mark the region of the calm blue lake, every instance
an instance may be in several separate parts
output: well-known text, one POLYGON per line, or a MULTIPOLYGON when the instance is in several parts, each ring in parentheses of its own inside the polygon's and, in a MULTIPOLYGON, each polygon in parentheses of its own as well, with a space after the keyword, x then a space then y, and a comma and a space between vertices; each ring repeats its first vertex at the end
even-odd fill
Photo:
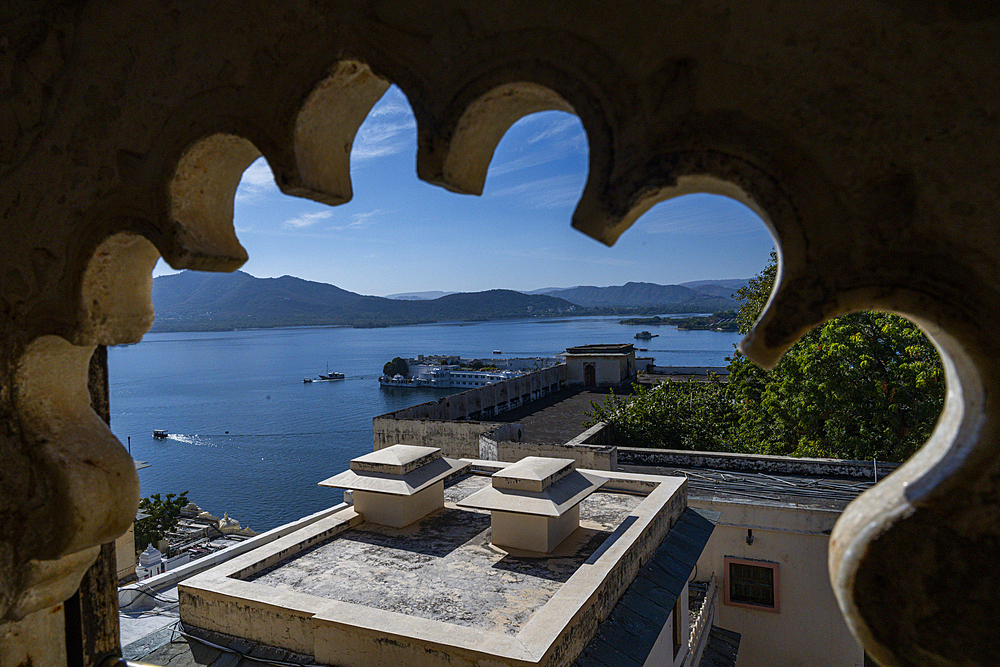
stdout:
POLYGON ((340 502, 341 492, 318 487, 316 483, 348 467, 350 459, 372 450, 372 417, 449 393, 441 390, 381 389, 377 379, 385 362, 396 356, 413 357, 419 354, 456 354, 466 357, 491 357, 493 350, 502 350, 504 357, 553 356, 572 345, 629 342, 648 349, 658 365, 722 365, 740 337, 736 334, 706 331, 681 331, 664 325, 654 330, 660 336, 649 341, 634 341, 638 328, 618 324, 619 317, 535 319, 474 323, 446 323, 377 329, 357 329, 337 327, 277 329, 230 332, 148 334, 140 344, 109 349, 112 430, 124 445, 130 437, 132 457, 152 464, 139 472, 143 494, 189 491, 189 498, 214 514, 228 513, 261 532, 340 502), (301 379, 323 372, 328 369, 345 373, 346 380, 304 384, 301 379), (164 441, 151 438, 153 428, 164 428, 172 435, 164 441))

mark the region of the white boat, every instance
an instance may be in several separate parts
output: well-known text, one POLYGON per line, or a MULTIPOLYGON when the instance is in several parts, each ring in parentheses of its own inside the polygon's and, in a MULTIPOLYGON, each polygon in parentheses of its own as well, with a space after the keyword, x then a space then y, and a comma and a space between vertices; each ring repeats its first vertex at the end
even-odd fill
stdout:
POLYGON ((319 374, 316 378, 304 378, 302 382, 308 383, 324 381, 341 380, 345 379, 345 374, 338 372, 330 372, 328 365, 326 371, 328 372, 319 374))

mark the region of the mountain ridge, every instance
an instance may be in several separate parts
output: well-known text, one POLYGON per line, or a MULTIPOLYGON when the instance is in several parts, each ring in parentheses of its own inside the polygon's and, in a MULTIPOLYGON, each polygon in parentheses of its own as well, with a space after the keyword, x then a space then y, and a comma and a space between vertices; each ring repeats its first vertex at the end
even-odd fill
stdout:
MULTIPOLYGON (((698 312, 732 308, 734 303, 724 292, 728 289, 714 284, 694 290, 686 287, 629 282, 625 285, 602 288, 590 286, 560 289, 551 294, 528 293, 499 289, 476 292, 445 293, 433 299, 381 297, 354 293, 336 286, 286 275, 278 278, 257 278, 240 270, 230 274, 187 271, 154 278, 152 294, 156 318, 152 331, 211 330, 297 326, 345 325, 359 327, 386 326, 456 320, 474 321, 574 314, 616 314, 622 310, 635 313, 637 309, 661 308, 663 312, 698 312)), ((404 293, 411 297, 422 293, 404 293)))

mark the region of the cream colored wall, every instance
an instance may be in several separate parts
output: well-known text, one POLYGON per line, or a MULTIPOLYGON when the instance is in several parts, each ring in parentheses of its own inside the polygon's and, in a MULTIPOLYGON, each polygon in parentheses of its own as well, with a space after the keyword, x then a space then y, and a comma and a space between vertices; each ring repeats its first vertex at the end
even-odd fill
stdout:
POLYGON ((132 523, 124 534, 120 535, 115 541, 116 557, 116 574, 119 579, 129 574, 133 573, 136 565, 136 553, 134 541, 134 523, 132 523))
POLYGON ((595 379, 597 386, 617 385, 627 376, 628 358, 624 356, 596 356, 587 356, 567 357, 566 368, 566 380, 571 384, 583 384, 585 377, 584 369, 586 365, 591 363, 595 365, 595 379))
POLYGON ((690 505, 721 512, 719 522, 698 563, 697 580, 705 580, 714 571, 720 584, 717 626, 741 633, 738 667, 813 667, 819 665, 835 665, 839 667, 861 667, 864 659, 862 649, 849 631, 837 605, 830 582, 827 566, 829 539, 828 533, 839 515, 836 511, 786 509, 755 504, 738 504, 692 500, 690 505), (724 560, 726 556, 779 563, 779 613, 731 606, 724 603, 725 579, 724 560), (747 528, 753 530, 753 545, 746 544, 747 528))

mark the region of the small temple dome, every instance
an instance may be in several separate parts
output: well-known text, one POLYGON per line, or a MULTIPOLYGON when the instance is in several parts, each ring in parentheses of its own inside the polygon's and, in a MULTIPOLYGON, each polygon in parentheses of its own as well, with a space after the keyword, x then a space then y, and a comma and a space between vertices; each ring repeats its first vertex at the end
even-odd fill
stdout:
POLYGON ((141 553, 139 560, 140 567, 149 568, 161 562, 162 558, 161 552, 155 548, 152 544, 148 544, 147 548, 141 553))
POLYGON ((228 517, 228 512, 225 512, 223 518, 218 523, 218 529, 224 534, 228 534, 240 531, 241 529, 240 523, 236 519, 228 517))
POLYGON ((191 502, 179 511, 181 516, 188 517, 195 517, 203 513, 203 511, 198 505, 193 502, 191 502))

